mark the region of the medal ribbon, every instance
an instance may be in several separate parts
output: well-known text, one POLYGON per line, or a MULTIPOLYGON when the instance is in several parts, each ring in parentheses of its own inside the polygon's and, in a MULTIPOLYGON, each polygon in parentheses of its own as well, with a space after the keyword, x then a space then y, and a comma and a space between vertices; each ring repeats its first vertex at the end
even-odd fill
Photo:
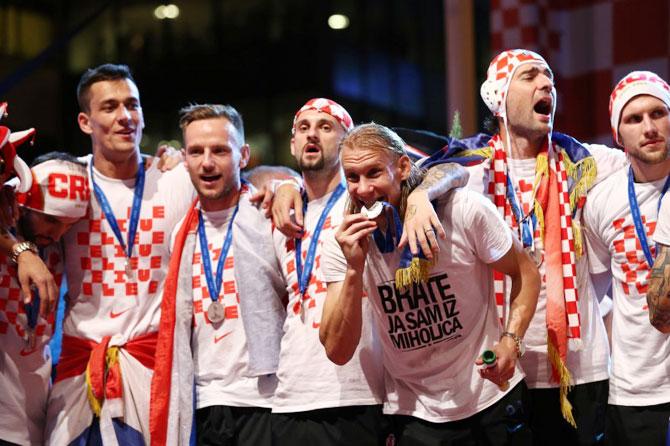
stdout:
POLYGON ((387 224, 387 229, 385 234, 378 227, 373 233, 373 238, 378 248, 381 253, 389 253, 395 251, 396 243, 394 242, 393 229, 395 229, 395 236, 399 242, 403 231, 403 226, 396 208, 389 203, 383 201, 382 203, 387 224), (389 207, 392 211, 392 222, 387 211, 389 207))
POLYGON ((141 158, 138 164, 138 169, 134 191, 134 196, 132 205, 127 237, 129 243, 126 245, 123 239, 117 220, 109 203, 105 195, 100 186, 95 183, 95 178, 93 172, 93 160, 91 160, 90 169, 90 175, 95 195, 99 203, 107 221, 111 228, 118 242, 121 246, 129 262, 130 260, 138 225, 144 188, 145 178, 145 168, 141 158))
MULTIPOLYGON (((524 217, 518 202, 514 188, 512 183, 511 176, 508 171, 507 180, 506 195, 512 212, 519 227, 521 239, 523 243, 524 248, 532 247, 534 242, 534 229, 536 225, 536 220, 534 210, 530 211, 528 216, 524 217)), ((535 192, 531 204, 531 209, 533 205, 535 192)))
MULTIPOLYGON (((318 241, 322 228, 329 213, 339 198, 344 193, 345 189, 344 185, 340 183, 333 192, 328 201, 320 216, 316 226, 313 231, 305 260, 304 269, 302 263, 302 239, 298 238, 295 239, 296 259, 296 272, 298 280, 299 288, 301 294, 305 293, 308 287, 314 263, 318 241)), ((307 196, 303 192, 303 217, 306 216, 308 203, 307 196)))
MULTIPOLYGON (((39 314, 40 302, 41 302, 38 290, 34 288, 33 293, 33 298, 31 302, 26 304, 24 302, 24 311, 26 315, 28 327, 33 330, 37 325, 39 314)), ((38 247, 39 252, 39 256, 42 260, 45 258, 43 249, 38 247)), ((54 310, 55 312, 58 310, 54 310)))
MULTIPOLYGON (((634 177, 632 167, 630 166, 628 176, 628 195, 631 212, 637 236, 648 264, 650 268, 653 267, 654 259, 650 251, 646 234, 642 221, 640 211, 635 192, 634 181, 634 177)), ((662 189, 657 206, 657 213, 660 208, 661 202, 670 185, 670 176, 668 176, 662 189)))
POLYGON ((201 251, 202 261, 208 289, 211 301, 215 303, 218 299, 222 284, 222 279, 225 260, 232 244, 232 235, 233 223, 239 208, 239 202, 235 208, 228 224, 227 232, 217 264, 216 277, 216 281, 214 281, 209 253, 207 238, 202 215, 202 211, 199 210, 198 235, 201 251))
POLYGON ((33 292, 33 298, 31 302, 26 304, 24 302, 24 309, 27 319, 27 324, 30 329, 34 329, 37 325, 39 315, 40 301, 40 297, 38 292, 35 289, 33 292))

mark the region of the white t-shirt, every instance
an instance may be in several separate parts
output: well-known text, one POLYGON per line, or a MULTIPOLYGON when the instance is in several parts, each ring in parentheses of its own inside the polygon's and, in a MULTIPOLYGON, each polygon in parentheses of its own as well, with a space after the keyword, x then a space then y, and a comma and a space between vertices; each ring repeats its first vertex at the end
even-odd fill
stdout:
MULTIPOLYGON (((131 259, 133 274, 129 279, 125 274, 125 255, 102 211, 99 203, 92 191, 88 214, 65 234, 65 266, 69 288, 68 310, 63 321, 63 334, 99 342, 106 336, 111 336, 110 346, 121 346, 136 337, 156 332, 159 324, 163 285, 168 270, 170 233, 176 224, 186 213, 196 194, 183 164, 165 173, 158 171, 156 162, 146 170, 145 182, 139 222, 131 259)), ((66 444, 73 440, 90 424, 93 414, 88 404, 83 374, 55 382, 49 397, 47 435, 51 444, 66 444)), ((120 365, 122 372, 124 415, 125 422, 148 439, 150 384, 153 371, 147 369, 129 353, 122 349, 120 365)), ((125 242, 134 194, 135 179, 120 180, 107 177, 94 169, 95 183, 101 187, 115 215, 125 242)), ((93 188, 89 177, 89 187, 93 188)))
MULTIPOLYGON (((492 204, 479 194, 458 188, 437 203, 436 210, 447 233, 447 241, 439 239, 440 253, 438 264, 431 270, 429 280, 402 292, 395 289, 395 272, 399 264, 401 252, 381 254, 371 239, 364 274, 364 288, 370 298, 384 355, 386 398, 384 413, 414 416, 432 422, 450 422, 470 417, 500 400, 506 393, 493 383, 480 377, 475 362, 482 352, 497 343, 502 332, 498 319, 493 293, 492 269, 487 265, 502 258, 512 246, 512 237, 492 204)), ((324 278, 328 282, 343 282, 347 267, 345 257, 332 236, 324 244, 324 278)), ((524 378, 519 364, 510 383, 510 390, 524 378)))
MULTIPOLYGON (((573 384, 581 384, 608 379, 609 351, 607 336, 589 274, 586 256, 584 254, 576 263, 579 300, 578 307, 580 316, 582 348, 576 351, 569 349, 567 353, 567 366, 571 373, 573 384)), ((551 365, 548 358, 547 347, 545 269, 543 261, 539 267, 540 273, 543 278, 541 290, 535 314, 525 336, 526 352, 521 360, 526 377, 526 382, 529 388, 554 388, 560 385, 551 378, 551 365)), ((525 216, 531 210, 536 164, 536 159, 514 159, 507 157, 508 167, 518 200, 525 216)), ((597 170, 596 184, 624 166, 625 156, 622 151, 596 144, 584 144, 596 160, 597 170)), ((490 161, 487 160, 480 164, 469 168, 470 176, 467 188, 488 195, 490 161)), ((543 246, 539 231, 535 230, 535 247, 543 253, 543 246)), ((511 218, 514 223, 514 234, 518 235, 515 219, 511 218)))
MULTIPOLYGON (((590 280, 586 256, 582 255, 576 262, 577 274, 578 300, 582 345, 582 349, 575 351, 568 348, 567 357, 567 366, 571 373, 573 384, 581 384, 608 379, 609 346, 606 332, 593 286, 590 280)), ((543 261, 538 267, 543 280, 536 310, 525 336, 526 351, 521 361, 529 388, 545 388, 558 387, 560 384, 551 379, 551 366, 547 352, 546 302, 545 273, 545 264, 543 261)), ((535 176, 536 159, 521 160, 508 158, 508 165, 517 196, 521 198, 524 215, 528 214, 532 201, 532 189, 535 176)), ((542 237, 537 227, 535 233, 535 247, 543 252, 542 237)))
MULTIPOLYGON (((276 378, 272 375, 259 378, 248 377, 246 371, 248 360, 247 341, 240 311, 239 300, 234 273, 235 255, 232 242, 225 260, 219 302, 225 306, 225 320, 218 324, 212 324, 206 315, 211 301, 203 264, 199 238, 196 231, 196 240, 193 261, 193 329, 191 341, 194 358, 197 408, 219 405, 242 407, 271 407, 273 391, 276 386, 276 378)), ((204 220, 213 277, 216 278, 216 270, 234 207, 220 211, 202 212, 204 220)), ((183 221, 175 228, 174 235, 179 231, 183 221)))
MULTIPOLYGON (((106 335, 119 336, 122 343, 138 336, 156 331, 160 317, 160 305, 164 280, 167 273, 169 258, 168 251, 170 234, 175 225, 185 214, 194 197, 194 191, 188 175, 182 164, 165 173, 160 172, 154 163, 146 172, 144 190, 139 223, 131 260, 133 275, 129 279, 125 274, 125 255, 102 211, 99 203, 92 192, 88 215, 79 222, 65 235, 66 252, 66 269, 69 287, 69 311, 64 320, 63 331, 65 335, 74 336, 99 342, 106 335)), ((135 179, 121 180, 106 177, 94 169, 95 182, 103 191, 113 210, 126 243, 130 212, 134 196, 135 179)))
MULTIPOLYGON (((584 214, 584 220, 588 240, 590 271, 597 274, 611 271, 613 279, 612 364, 609 392, 609 404, 631 406, 646 406, 670 402, 670 335, 663 334, 650 325, 646 296, 650 270, 638 239, 633 221, 628 198, 628 169, 622 169, 594 188, 589 194, 584 214)), ((656 222, 658 201, 666 178, 655 182, 635 184, 635 191, 651 253, 655 256, 655 247, 652 241, 656 222)))
MULTIPOLYGON (((24 445, 42 444, 48 394, 50 386, 51 362, 51 355, 48 344, 53 334, 55 309, 47 319, 38 316, 37 324, 34 329, 35 343, 33 348, 23 340, 28 328, 28 323, 23 304, 23 295, 16 277, 17 271, 6 256, 0 254, 0 439, 9 442, 24 445)), ((62 254, 59 245, 51 245, 43 251, 42 257, 59 286, 62 278, 62 254)))
MULTIPOLYGON (((381 404, 383 400, 383 374, 381 350, 372 321, 372 313, 367 299, 363 300, 363 323, 361 341, 351 360, 341 367, 329 360, 319 339, 319 326, 327 289, 323 274, 323 244, 327 237, 332 237, 342 220, 347 196, 346 191, 337 201, 324 222, 317 246, 311 278, 305 296, 300 296, 295 261, 295 239, 288 239, 278 231, 274 232, 275 250, 281 265, 283 276, 287 284, 288 303, 277 376, 279 380, 273 403, 273 412, 296 412, 335 407, 381 404), (304 319, 301 315, 301 305, 303 305, 304 319)), ((303 264, 318 221, 332 193, 310 202, 304 217, 305 229, 301 247, 303 264)))

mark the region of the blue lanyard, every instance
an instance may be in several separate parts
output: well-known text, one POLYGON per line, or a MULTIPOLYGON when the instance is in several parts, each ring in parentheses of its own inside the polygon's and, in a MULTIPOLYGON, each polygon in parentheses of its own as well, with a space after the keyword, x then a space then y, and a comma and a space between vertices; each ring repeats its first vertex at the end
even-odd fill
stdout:
POLYGON ((209 253, 207 238, 201 210, 199 212, 198 233, 201 252, 202 261, 208 289, 212 303, 218 300, 221 288, 224 264, 232 243, 232 235, 233 223, 239 208, 239 202, 234 210, 227 228, 227 232, 218 261, 216 275, 216 281, 214 281, 209 253))
MULTIPOLYGON (((518 225, 521 230, 521 236, 524 248, 527 248, 533 246, 534 236, 534 230, 536 223, 536 218, 533 210, 530 212, 528 217, 524 218, 523 214, 516 198, 516 194, 509 174, 508 172, 507 179, 506 196, 518 225)), ((532 207, 535 203, 530 203, 532 207)))
POLYGON ((95 195, 99 203, 107 221, 128 259, 132 258, 131 257, 138 225, 142 201, 145 179, 145 169, 141 158, 138 164, 138 169, 134 191, 134 196, 132 205, 127 237, 128 241, 128 245, 125 244, 118 223, 111 207, 103 191, 95 182, 93 171, 93 158, 90 165, 90 175, 95 195))
POLYGON ((33 291, 33 298, 31 302, 27 304, 24 304, 24 309, 27 319, 28 327, 33 330, 37 325, 39 315, 40 303, 40 297, 38 292, 35 288, 33 291))
MULTIPOLYGON (((302 239, 299 238, 295 239, 296 272, 298 280, 299 288, 301 294, 305 293, 308 287, 314 263, 318 241, 323 226, 328 215, 337 201, 345 191, 344 185, 340 183, 333 192, 320 216, 316 226, 313 231, 305 260, 304 271, 302 263, 302 239)), ((303 194, 303 216, 306 216, 308 203, 306 194, 303 194)))
MULTIPOLYGON (((628 179, 628 193, 629 203, 634 224, 637 236, 642 248, 645 257, 650 268, 653 267, 654 259, 650 251, 646 234, 646 232, 643 226, 640 211, 635 192, 633 171, 632 166, 629 168, 628 179)), ((668 176, 662 189, 657 206, 657 213, 660 208, 661 202, 670 185, 670 176, 668 176)))
MULTIPOLYGON (((24 302, 24 311, 26 315, 28 327, 33 330, 37 325, 38 320, 39 316, 40 303, 41 301, 38 290, 35 288, 33 291, 33 298, 31 302, 26 304, 24 302)), ((45 258, 44 251, 42 248, 38 248, 39 250, 39 256, 42 260, 45 258)))
POLYGON ((394 242, 393 229, 395 229, 395 235, 397 240, 399 241, 402 235, 403 227, 398 213, 395 207, 386 202, 383 202, 385 217, 386 215, 387 229, 385 234, 378 227, 373 233, 373 239, 378 248, 381 253, 389 253, 394 251, 397 244, 394 242), (391 208, 393 221, 391 221, 386 208, 391 208))

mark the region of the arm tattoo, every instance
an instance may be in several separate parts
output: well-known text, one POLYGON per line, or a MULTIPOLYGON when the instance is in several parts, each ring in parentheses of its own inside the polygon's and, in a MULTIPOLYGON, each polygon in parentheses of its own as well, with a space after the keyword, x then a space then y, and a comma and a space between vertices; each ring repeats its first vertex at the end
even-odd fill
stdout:
POLYGON ((405 220, 408 220, 414 217, 416 213, 416 205, 412 205, 414 204, 410 205, 409 205, 405 215, 405 220))
POLYGON ((454 163, 443 163, 431 167, 427 172, 422 182, 417 189, 426 191, 430 200, 436 199, 454 188, 461 187, 466 185, 469 177, 467 170, 463 167, 454 163))
POLYGON ((651 324, 661 331, 666 332, 670 330, 670 247, 661 245, 660 251, 654 263, 650 277, 648 290, 646 296, 649 309, 649 315, 651 324))

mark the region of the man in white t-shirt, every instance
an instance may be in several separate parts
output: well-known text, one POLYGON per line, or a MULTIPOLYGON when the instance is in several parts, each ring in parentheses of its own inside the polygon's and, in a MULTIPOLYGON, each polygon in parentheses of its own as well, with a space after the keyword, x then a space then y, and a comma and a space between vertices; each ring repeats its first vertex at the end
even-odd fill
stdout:
POLYGON ((399 445, 451 441, 457 438, 483 444, 531 444, 526 388, 517 361, 522 352, 521 340, 534 312, 539 288, 539 275, 531 260, 523 251, 491 204, 479 194, 459 188, 436 201, 435 211, 448 234, 438 240, 440 255, 427 264, 425 258, 412 258, 408 250, 395 249, 400 235, 400 217, 404 216, 406 203, 403 195, 418 185, 422 174, 405 153, 403 140, 388 128, 375 124, 364 124, 353 129, 342 141, 340 156, 350 196, 348 211, 334 237, 327 240, 324 249, 324 275, 328 288, 319 334, 329 359, 338 364, 346 364, 355 352, 362 335, 363 296, 367 295, 373 311, 375 329, 382 345, 386 394, 384 412, 393 416, 399 445), (507 274, 512 280, 511 312, 505 329, 499 324, 493 294, 492 267, 507 274), (373 220, 360 211, 362 205, 369 209, 381 200, 386 210, 373 220), (488 368, 476 369, 486 349, 495 352, 495 360, 488 368), (423 266, 411 280, 404 277, 405 269, 396 272, 400 264, 412 270, 417 264, 423 266))
POLYGON ((373 331, 367 301, 364 305, 364 328, 361 342, 351 361, 343 366, 337 366, 328 359, 318 337, 326 287, 323 278, 323 240, 332 235, 342 220, 346 195, 339 159, 339 144, 344 134, 354 126, 349 114, 340 104, 325 98, 310 99, 295 115, 292 131, 291 151, 302 174, 304 189, 304 233, 301 238, 289 238, 277 230, 273 231, 275 247, 288 294, 287 313, 281 345, 278 372, 278 386, 274 397, 272 421, 273 443, 277 445, 310 444, 330 445, 353 444, 383 444, 389 431, 381 411, 383 399, 383 374, 379 344, 373 331), (297 262, 296 252, 301 256, 297 262))
POLYGON ((647 71, 637 71, 628 74, 615 87, 610 98, 610 111, 611 127, 615 141, 624 148, 630 163, 629 167, 618 171, 591 190, 584 211, 584 221, 589 250, 590 272, 613 279, 613 313, 611 370, 607 419, 606 442, 613 445, 665 445, 670 413, 670 335, 659 332, 650 325, 649 318, 653 311, 653 305, 647 305, 650 272, 654 261, 655 249, 652 237, 660 238, 654 232, 660 201, 670 185, 670 86, 655 74, 647 71))
MULTIPOLYGON (((360 346, 351 362, 342 367, 335 366, 327 357, 318 339, 318 330, 326 291, 321 262, 323 240, 332 236, 342 219, 346 197, 338 154, 340 140, 354 124, 347 111, 340 104, 325 98, 315 98, 308 101, 295 115, 292 133, 291 151, 302 171, 305 192, 298 199, 296 214, 304 227, 297 227, 294 219, 287 225, 302 231, 297 235, 285 230, 275 232, 275 244, 288 290, 289 298, 281 348, 278 374, 279 382, 273 405, 273 440, 278 444, 291 444, 299 439, 309 443, 329 444, 372 443, 382 442, 388 432, 381 414, 382 391, 380 349, 370 322, 369 312, 365 303, 366 327, 360 346), (300 262, 295 262, 298 249, 301 253, 300 262)), ((430 170, 422 183, 407 199, 415 213, 408 219, 421 229, 420 243, 435 239, 435 231, 425 234, 423 228, 435 226, 441 230, 429 200, 454 187, 461 186, 468 180, 465 170, 458 165, 442 164, 430 170)), ((277 206, 272 206, 276 225, 282 229, 281 218, 277 219, 277 206)), ((287 215, 288 209, 282 209, 279 214, 287 215)))
MULTIPOLYGON (((269 326, 264 325, 254 332, 250 331, 249 316, 263 309, 250 307, 252 294, 262 294, 280 310, 285 289, 273 248, 271 222, 249 202, 254 187, 240 179, 240 170, 246 166, 250 153, 249 146, 245 143, 242 117, 232 106, 213 104, 195 104, 181 110, 180 124, 184 139, 184 161, 199 199, 173 232, 172 261, 166 288, 172 289, 172 276, 179 276, 177 296, 166 291, 161 322, 161 332, 165 327, 164 323, 170 316, 165 305, 175 299, 176 328, 185 322, 190 325, 185 337, 191 339, 190 346, 179 347, 179 335, 175 331, 172 352, 176 357, 192 351, 195 387, 195 424, 197 445, 271 445, 270 408, 277 381, 272 369, 255 375, 250 368, 251 337, 271 338, 269 326), (189 311, 183 312, 179 306, 185 297, 191 303, 189 311)), ((182 412, 175 415, 185 423, 176 434, 186 443, 190 429, 188 417, 182 412)), ((193 382, 187 382, 169 398, 191 394, 193 382)), ((158 371, 152 384, 156 390, 165 375, 158 371)), ((171 369, 167 365, 168 376, 181 372, 182 364, 171 369)), ((167 433, 166 444, 177 444, 167 433)), ((158 412, 152 412, 152 417, 163 418, 158 412)))
MULTIPOLYGON (((495 134, 489 141, 488 146, 453 154, 457 156, 480 156, 484 161, 471 167, 468 188, 487 195, 535 261, 543 278, 537 309, 525 337, 526 351, 521 361, 532 397, 531 423, 535 442, 539 444, 556 441, 566 444, 592 445, 601 443, 604 437, 609 353, 607 337, 588 272, 580 228, 581 211, 589 188, 624 165, 626 159, 620 151, 597 145, 584 145, 566 135, 552 131, 556 99, 553 74, 545 59, 532 51, 517 49, 502 52, 492 60, 481 88, 481 96, 493 115, 492 128, 495 134)), ((500 274, 496 274, 496 299, 501 320, 505 319, 509 285, 500 274)))
POLYGON ((192 186, 183 167, 162 173, 155 162, 147 168, 138 151, 144 122, 138 89, 127 66, 106 64, 86 71, 80 80, 77 90, 79 106, 78 123, 81 130, 91 137, 92 155, 86 158, 91 198, 87 215, 64 236, 66 251, 65 266, 68 282, 68 308, 63 323, 63 346, 54 385, 49 396, 46 436, 48 444, 89 444, 102 440, 107 444, 142 444, 150 442, 149 402, 163 285, 169 260, 168 247, 170 231, 184 214, 193 196, 192 186))
MULTIPOLYGON (((16 257, 12 258, 2 255, 0 261, 0 365, 0 444, 38 445, 44 443, 45 416, 51 375, 51 354, 48 343, 53 334, 55 310, 46 316, 39 311, 41 296, 36 292, 34 298, 40 298, 26 305, 16 275, 16 257)), ((59 285, 62 279, 63 267, 63 254, 60 242, 62 235, 78 220, 85 215, 88 206, 89 194, 85 167, 69 154, 53 152, 36 158, 31 169, 32 175, 32 186, 24 193, 16 193, 19 203, 19 218, 17 222, 17 235, 23 240, 22 247, 40 255, 59 285)))

